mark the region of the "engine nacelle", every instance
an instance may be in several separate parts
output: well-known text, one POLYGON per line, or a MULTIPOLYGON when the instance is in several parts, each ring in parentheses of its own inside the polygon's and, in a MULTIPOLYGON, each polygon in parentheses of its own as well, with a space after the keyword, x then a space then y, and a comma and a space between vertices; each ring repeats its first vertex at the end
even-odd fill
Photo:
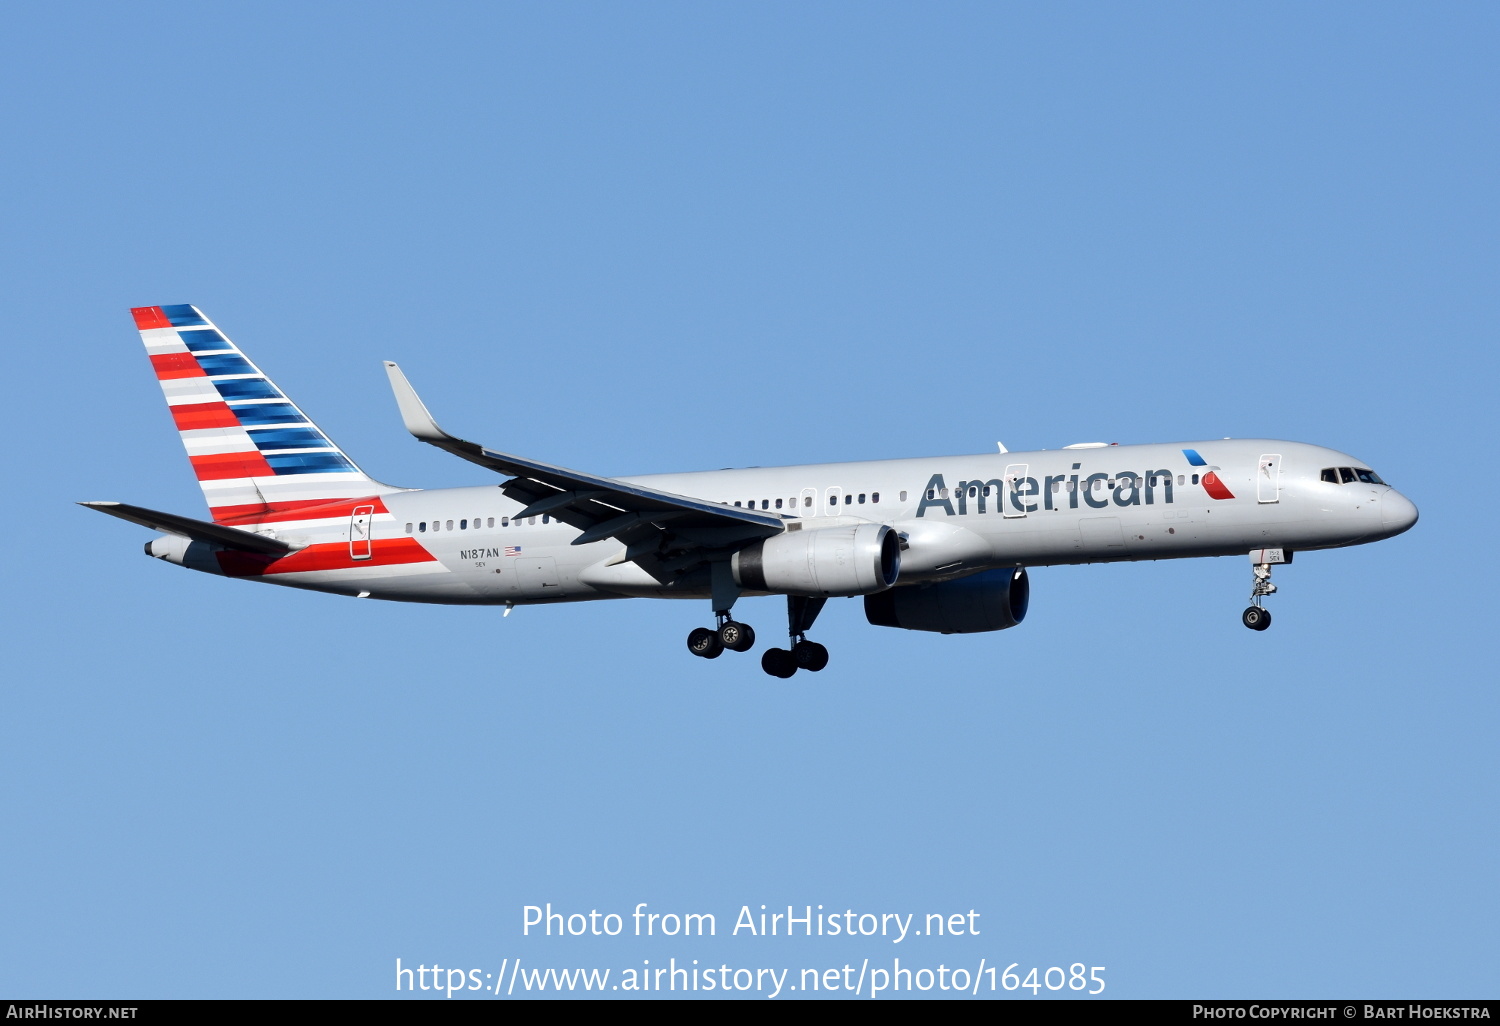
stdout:
POLYGON ((892 587, 900 571, 900 539, 889 525, 862 524, 818 529, 794 529, 753 544, 735 553, 730 562, 735 581, 746 590, 812 597, 865 595, 892 587))
POLYGON ((945 634, 989 632, 1013 627, 1024 619, 1029 601, 1029 582, 1024 568, 1004 568, 985 571, 959 579, 927 586, 900 587, 865 597, 866 618, 872 625, 936 632, 945 634))
POLYGON ((194 541, 180 535, 166 534, 145 543, 144 550, 146 555, 195 570, 222 575, 223 571, 216 558, 214 548, 200 541, 194 541))

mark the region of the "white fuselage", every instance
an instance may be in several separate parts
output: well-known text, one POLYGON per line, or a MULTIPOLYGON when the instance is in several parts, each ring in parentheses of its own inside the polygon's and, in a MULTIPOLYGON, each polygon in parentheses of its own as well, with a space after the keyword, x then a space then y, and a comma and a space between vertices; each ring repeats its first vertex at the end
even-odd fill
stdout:
MULTIPOLYGON (((653 475, 619 479, 730 506, 750 506, 800 520, 804 529, 870 522, 890 525, 904 540, 898 586, 961 577, 987 568, 1243 554, 1262 547, 1302 551, 1359 544, 1401 533, 1417 519, 1413 504, 1386 484, 1326 482, 1320 476, 1326 468, 1366 466, 1346 453, 1301 443, 1253 439, 1082 448, 653 475), (1185 453, 1202 454, 1196 466, 1185 453)), ((429 555, 425 561, 389 566, 359 564, 260 577, 275 583, 392 600, 479 604, 515 604, 625 597, 706 597, 710 583, 701 569, 662 582, 621 556, 625 546, 613 539, 574 545, 580 531, 545 515, 515 520, 522 506, 493 486, 397 491, 381 495, 385 509, 361 525, 335 519, 262 529, 297 545, 348 542, 352 552, 366 540, 410 539, 429 555)))

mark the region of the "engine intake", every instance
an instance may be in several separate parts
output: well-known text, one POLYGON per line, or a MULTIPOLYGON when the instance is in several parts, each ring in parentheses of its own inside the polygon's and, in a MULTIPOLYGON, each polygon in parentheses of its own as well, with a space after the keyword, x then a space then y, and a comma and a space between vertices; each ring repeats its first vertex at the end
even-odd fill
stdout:
POLYGON ((892 587, 900 571, 900 543, 898 534, 889 525, 863 524, 819 529, 793 529, 740 550, 730 559, 734 580, 745 590, 816 597, 865 595, 892 587))
POLYGON ((865 609, 868 622, 874 625, 949 634, 988 632, 1014 627, 1024 619, 1029 602, 1029 582, 1024 568, 987 570, 967 577, 928 586, 907 586, 865 596, 865 609))

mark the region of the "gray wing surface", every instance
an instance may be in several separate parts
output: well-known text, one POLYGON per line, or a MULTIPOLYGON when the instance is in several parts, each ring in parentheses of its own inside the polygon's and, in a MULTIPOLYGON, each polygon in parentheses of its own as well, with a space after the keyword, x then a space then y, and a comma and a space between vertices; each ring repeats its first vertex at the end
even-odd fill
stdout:
POLYGON ((384 362, 405 427, 416 438, 509 478, 499 487, 506 496, 526 505, 517 518, 547 514, 583 532, 572 544, 583 544, 612 537, 631 546, 663 531, 706 547, 720 547, 780 533, 784 528, 783 516, 706 501, 611 478, 601 477, 497 451, 451 435, 439 427, 396 363, 384 362))

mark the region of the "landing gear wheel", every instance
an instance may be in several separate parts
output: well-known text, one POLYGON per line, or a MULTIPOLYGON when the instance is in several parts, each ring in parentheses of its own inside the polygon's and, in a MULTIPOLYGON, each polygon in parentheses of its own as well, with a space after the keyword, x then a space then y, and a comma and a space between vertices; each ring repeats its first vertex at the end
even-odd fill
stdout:
POLYGON ((787 650, 773 648, 764 652, 761 662, 763 670, 768 674, 783 679, 792 677, 798 669, 798 665, 793 653, 787 650))
POLYGON ((747 624, 730 620, 721 625, 718 631, 718 635, 724 648, 738 652, 745 652, 753 647, 755 640, 754 630, 747 624))
POLYGON ((1266 608, 1255 606, 1251 606, 1246 608, 1242 616, 1242 621, 1247 628, 1258 631, 1265 631, 1271 625, 1271 614, 1266 608))
POLYGON ((797 642, 792 650, 792 654, 796 664, 800 668, 815 672, 822 670, 827 666, 829 659, 829 654, 826 647, 818 643, 805 640, 797 642))
POLYGON ((717 630, 699 627, 690 632, 687 641, 688 648, 694 655, 709 659, 716 658, 723 653, 724 645, 717 630))

